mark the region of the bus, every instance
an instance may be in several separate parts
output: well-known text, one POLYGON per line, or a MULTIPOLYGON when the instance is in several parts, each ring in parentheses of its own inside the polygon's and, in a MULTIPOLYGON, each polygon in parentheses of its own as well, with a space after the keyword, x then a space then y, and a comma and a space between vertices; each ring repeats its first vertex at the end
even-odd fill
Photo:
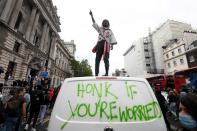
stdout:
POLYGON ((149 83, 151 86, 151 87, 156 88, 161 90, 165 90, 167 85, 167 76, 164 74, 160 74, 158 75, 146 78, 149 83))
POLYGON ((197 77, 197 66, 194 67, 182 70, 177 71, 175 72, 173 77, 174 81, 174 83, 176 91, 179 91, 182 86, 187 85, 189 84, 192 78, 193 77, 197 77))

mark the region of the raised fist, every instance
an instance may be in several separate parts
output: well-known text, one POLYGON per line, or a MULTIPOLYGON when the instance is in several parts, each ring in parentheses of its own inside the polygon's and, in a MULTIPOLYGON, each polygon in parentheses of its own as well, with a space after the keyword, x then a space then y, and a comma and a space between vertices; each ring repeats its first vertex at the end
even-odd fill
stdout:
POLYGON ((89 13, 91 16, 93 15, 91 9, 89 13))

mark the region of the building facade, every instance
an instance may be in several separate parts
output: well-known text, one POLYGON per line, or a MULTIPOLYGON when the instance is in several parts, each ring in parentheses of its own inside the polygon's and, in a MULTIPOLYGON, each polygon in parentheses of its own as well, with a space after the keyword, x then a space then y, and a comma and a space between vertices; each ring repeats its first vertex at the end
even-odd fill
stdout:
POLYGON ((65 47, 69 50, 70 53, 74 58, 76 50, 76 46, 74 42, 74 40, 69 41, 71 42, 64 42, 65 47))
POLYGON ((191 31, 184 31, 183 34, 182 38, 178 39, 174 39, 167 41, 163 47, 163 52, 165 68, 165 73, 169 75, 173 75, 173 73, 177 70, 181 70, 197 66, 197 54, 196 50, 197 44, 197 32, 193 30, 189 30, 191 31))
MULTIPOLYGON (((175 39, 180 39, 187 38, 188 42, 193 40, 193 37, 190 37, 190 35, 184 33, 185 30, 190 30, 192 29, 191 25, 184 23, 171 20, 167 20, 167 21, 154 31, 153 32, 149 31, 149 35, 146 37, 142 38, 136 43, 137 42, 132 43, 132 45, 124 54, 124 67, 130 76, 146 76, 150 74, 161 74, 165 73, 165 69, 167 69, 164 63, 165 61, 166 63, 166 58, 164 58, 163 51, 162 47, 170 40, 175 39), (188 37, 183 37, 184 35, 188 35, 188 37)), ((185 56, 183 57, 184 61, 185 61, 185 56)))
POLYGON ((140 39, 132 43, 132 46, 123 54, 124 58, 124 66, 125 70, 129 76, 140 76, 147 72, 146 67, 145 55, 148 55, 147 52, 144 51, 144 38, 140 38, 140 39))
POLYGON ((34 76, 38 74, 42 67, 47 67, 51 78, 52 78, 52 83, 55 87, 54 83, 57 84, 57 79, 62 79, 73 75, 69 69, 69 60, 73 58, 69 53, 68 49, 66 49, 59 36, 58 32, 60 32, 60 23, 59 18, 57 15, 57 8, 53 5, 52 0, 1 0, 0 3, 0 65, 5 69, 5 73, 1 75, 0 82, 3 83, 6 76, 9 76, 9 79, 17 80, 26 79, 28 75, 34 76), (56 63, 57 59, 62 62, 56 63), (61 57, 57 56, 58 52, 61 57))
POLYGON ((163 46, 163 52, 165 68, 165 74, 169 75, 173 75, 175 71, 180 70, 186 69, 188 68, 188 64, 186 56, 185 41, 184 43, 183 39, 174 39, 172 40, 168 40, 170 41, 166 42, 165 46, 163 46))
POLYGON ((193 31, 185 31, 184 34, 184 40, 186 44, 186 54, 189 68, 197 66, 197 31, 195 30, 191 30, 193 31))
POLYGON ((197 66, 197 40, 193 42, 192 42, 187 51, 186 50, 187 61, 188 59, 188 64, 189 68, 197 66))
POLYGON ((162 48, 168 40, 177 39, 183 38, 183 32, 186 30, 191 30, 192 28, 190 24, 188 24, 172 20, 168 20, 165 22, 158 28, 154 31, 152 33, 152 41, 154 54, 155 66, 156 69, 155 70, 156 72, 154 73, 164 73, 165 66, 164 61, 163 53, 162 48))

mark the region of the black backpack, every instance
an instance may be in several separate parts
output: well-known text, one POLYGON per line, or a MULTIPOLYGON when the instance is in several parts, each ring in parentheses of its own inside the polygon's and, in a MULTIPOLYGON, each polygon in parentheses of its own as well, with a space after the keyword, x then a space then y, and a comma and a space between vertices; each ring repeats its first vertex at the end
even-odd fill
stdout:
POLYGON ((6 112, 8 115, 8 116, 13 117, 18 117, 20 114, 20 103, 21 103, 18 97, 13 97, 11 98, 7 101, 6 112))
POLYGON ((38 106, 42 104, 43 99, 43 95, 41 91, 37 90, 33 92, 31 96, 31 104, 38 106))

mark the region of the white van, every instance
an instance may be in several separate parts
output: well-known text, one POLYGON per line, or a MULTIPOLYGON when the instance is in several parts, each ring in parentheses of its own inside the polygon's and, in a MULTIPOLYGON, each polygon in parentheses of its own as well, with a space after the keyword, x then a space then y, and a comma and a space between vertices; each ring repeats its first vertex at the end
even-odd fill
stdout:
POLYGON ((48 129, 48 131, 167 131, 166 127, 161 110, 154 94, 150 86, 146 80, 141 78, 121 77, 82 77, 80 78, 70 78, 65 80, 62 86, 53 109, 48 129))

